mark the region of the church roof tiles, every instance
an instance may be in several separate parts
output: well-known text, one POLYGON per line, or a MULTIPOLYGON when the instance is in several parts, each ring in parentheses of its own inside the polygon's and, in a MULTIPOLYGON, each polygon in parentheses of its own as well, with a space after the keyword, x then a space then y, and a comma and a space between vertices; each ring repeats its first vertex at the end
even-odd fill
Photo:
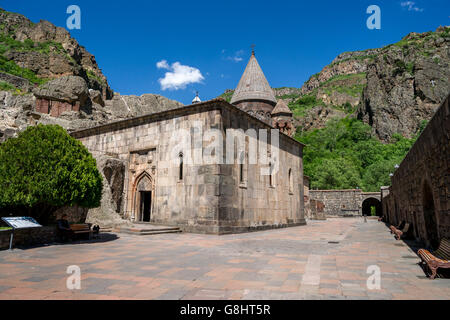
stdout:
POLYGON ((293 114, 292 112, 283 100, 280 99, 272 112, 272 115, 283 114, 288 114, 292 115, 293 114))
POLYGON ((277 101, 271 88, 259 64, 253 52, 252 55, 243 74, 235 91, 231 100, 231 103, 235 104, 235 103, 246 100, 262 100, 269 101, 275 104, 277 101))

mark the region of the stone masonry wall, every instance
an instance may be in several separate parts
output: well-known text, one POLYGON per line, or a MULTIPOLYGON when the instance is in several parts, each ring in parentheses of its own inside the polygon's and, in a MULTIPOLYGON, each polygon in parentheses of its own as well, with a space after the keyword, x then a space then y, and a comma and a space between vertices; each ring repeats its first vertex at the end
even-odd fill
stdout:
MULTIPOLYGON (((47 244, 56 241, 56 226, 46 226, 48 227, 25 229, 19 229, 14 232, 13 243, 13 248, 23 246, 29 246, 41 244, 47 244)), ((7 249, 9 248, 11 230, 5 230, 0 232, 0 250, 7 249)))
MULTIPOLYGON (((230 165, 226 164, 220 165, 220 174, 219 223, 221 233, 240 232, 299 225, 305 224, 303 197, 304 198, 303 178, 302 145, 280 133, 279 158, 279 170, 272 175, 272 185, 269 176, 261 174, 261 168, 269 166, 260 163, 253 165, 248 165, 248 143, 246 147, 245 163, 243 167, 243 180, 240 179, 240 164, 230 165)), ((252 129, 257 131, 270 128, 257 120, 249 117, 242 117, 243 112, 231 112, 226 108, 222 113, 224 133, 229 129, 241 129, 245 131, 252 129)), ((270 137, 270 130, 267 135, 270 137)))
POLYGON ((324 214, 328 216, 358 216, 362 215, 362 211, 363 205, 368 205, 364 201, 371 198, 381 201, 381 192, 364 192, 360 189, 354 189, 352 190, 309 190, 311 200, 317 200, 323 203, 324 207, 324 214))
MULTIPOLYGON (((109 154, 124 162, 126 167, 123 197, 124 201, 123 216, 131 221, 139 221, 142 217, 139 211, 139 187, 151 192, 151 222, 161 224, 178 226, 186 231, 208 233, 219 233, 240 232, 271 227, 304 224, 303 207, 303 173, 301 144, 284 135, 280 137, 280 168, 274 188, 268 186, 268 177, 259 175, 259 166, 246 166, 247 186, 240 185, 238 176, 240 169, 239 165, 205 164, 183 164, 183 179, 179 180, 179 164, 168 161, 171 157, 170 140, 177 129, 191 130, 191 134, 195 134, 195 122, 203 123, 203 131, 212 128, 220 129, 231 128, 271 128, 265 124, 224 101, 218 100, 132 119, 72 133, 77 138, 93 153, 109 154), (293 190, 289 189, 288 168, 292 169, 293 190)), ((210 143, 203 141, 203 145, 193 145, 195 151, 205 147, 210 143)))
POLYGON ((403 161, 392 177, 392 184, 383 200, 384 215, 391 224, 397 225, 402 221, 413 223, 413 233, 416 238, 428 242, 437 242, 444 237, 450 238, 450 118, 449 97, 447 97, 403 161))
POLYGON ((59 117, 62 113, 67 112, 75 111, 76 112, 80 111, 80 102, 76 102, 72 103, 52 100, 41 98, 37 98, 36 101, 35 111, 40 113, 49 114, 53 117, 59 117))
POLYGON ((325 215, 330 216, 356 216, 361 215, 361 190, 310 190, 310 198, 312 199, 321 201, 325 206, 324 211, 325 215))
POLYGON ((140 221, 138 194, 135 188, 143 177, 148 177, 154 187, 149 187, 152 192, 152 199, 151 222, 168 225, 185 226, 205 226, 208 232, 217 232, 217 210, 207 210, 218 206, 218 165, 202 168, 202 166, 184 165, 184 176, 182 181, 178 180, 179 166, 171 163, 167 158, 170 154, 169 145, 173 132, 177 129, 189 129, 191 124, 195 121, 201 121, 209 127, 215 120, 216 111, 188 112, 184 115, 175 117, 173 112, 168 112, 166 117, 122 129, 114 128, 114 124, 110 125, 111 131, 81 138, 82 143, 94 154, 100 153, 113 155, 125 163, 126 168, 123 195, 124 200, 123 217, 132 221, 140 221))

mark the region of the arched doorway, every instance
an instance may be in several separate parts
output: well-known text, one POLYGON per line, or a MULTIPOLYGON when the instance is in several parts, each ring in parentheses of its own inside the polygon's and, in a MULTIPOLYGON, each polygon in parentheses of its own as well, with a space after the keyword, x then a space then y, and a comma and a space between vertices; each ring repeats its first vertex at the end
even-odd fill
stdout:
POLYGON ((144 172, 136 179, 134 195, 135 202, 134 209, 134 213, 135 221, 147 222, 151 222, 152 205, 154 193, 154 186, 152 177, 148 173, 144 172))
POLYGON ((427 236, 427 238, 430 242, 430 244, 433 248, 437 248, 439 244, 438 228, 437 227, 435 208, 434 204, 434 200, 431 188, 427 181, 425 182, 423 188, 423 197, 422 201, 423 207, 424 219, 427 236))
POLYGON ((362 206, 362 212, 363 216, 377 216, 381 217, 382 215, 382 208, 381 201, 375 198, 368 198, 363 201, 362 206))

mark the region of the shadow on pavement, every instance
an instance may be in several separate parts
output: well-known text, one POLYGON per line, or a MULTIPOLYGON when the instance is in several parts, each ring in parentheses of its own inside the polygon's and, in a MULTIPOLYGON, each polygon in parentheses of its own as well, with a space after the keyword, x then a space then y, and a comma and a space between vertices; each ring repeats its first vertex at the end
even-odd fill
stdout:
POLYGON ((73 241, 69 241, 65 242, 57 241, 50 243, 43 244, 27 245, 19 245, 15 246, 15 248, 23 250, 32 249, 41 247, 56 246, 66 246, 82 244, 93 244, 114 241, 120 238, 116 234, 110 233, 105 233, 107 232, 103 233, 100 233, 98 238, 90 239, 77 239, 73 241))
MULTIPOLYGON (((414 239, 413 240, 411 236, 410 238, 400 240, 396 240, 397 242, 406 244, 416 255, 419 260, 421 260, 416 264, 420 266, 424 273, 424 276, 420 278, 429 278, 431 274, 431 272, 426 264, 422 262, 420 257, 418 254, 418 250, 421 249, 427 249, 431 251, 430 248, 426 247, 425 243, 414 239)), ((450 278, 450 270, 448 269, 439 268, 437 272, 437 274, 436 279, 441 278, 447 279, 450 278)), ((384 223, 389 232, 389 227, 392 225, 384 221, 384 223)), ((393 237, 395 239, 394 234, 393 237)))

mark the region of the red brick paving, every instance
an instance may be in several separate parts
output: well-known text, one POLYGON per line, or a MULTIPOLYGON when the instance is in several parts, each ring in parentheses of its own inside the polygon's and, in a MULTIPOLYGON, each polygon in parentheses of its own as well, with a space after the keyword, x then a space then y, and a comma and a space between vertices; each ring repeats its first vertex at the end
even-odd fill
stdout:
POLYGON ((149 236, 138 236, 119 234, 117 239, 109 241, 104 234, 102 242, 56 245, 20 250, 0 251, 0 299, 217 299, 446 299, 450 299, 450 279, 428 280, 418 263, 419 259, 406 243, 394 239, 384 224, 370 220, 365 224, 361 218, 353 218, 311 222, 307 226, 236 235, 220 236, 188 234, 165 234, 149 236), (78 265, 81 270, 81 290, 67 290, 66 285, 67 275, 66 268, 70 265, 78 265), (370 264, 381 268, 381 290, 369 290, 365 284, 369 275, 365 272, 370 264))

